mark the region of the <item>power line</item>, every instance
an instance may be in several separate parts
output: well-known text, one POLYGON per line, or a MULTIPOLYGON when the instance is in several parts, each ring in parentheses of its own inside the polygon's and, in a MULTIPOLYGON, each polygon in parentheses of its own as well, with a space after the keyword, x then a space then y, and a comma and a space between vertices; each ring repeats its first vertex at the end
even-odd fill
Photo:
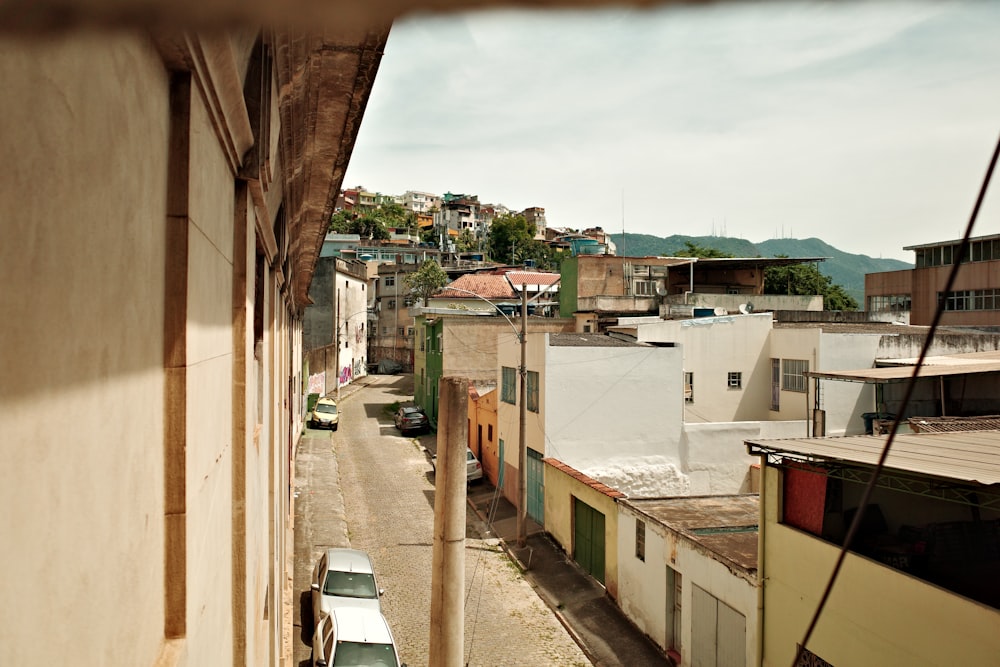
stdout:
MULTIPOLYGON (((792 663, 793 667, 797 666, 816 627, 844 563, 848 551, 863 519, 874 489, 880 478, 900 424, 914 392, 917 376, 926 358, 942 316, 946 299, 940 299, 937 305, 934 316, 913 371, 906 386, 905 394, 870 480, 865 487, 856 513, 849 527, 833 570, 803 639, 798 646, 792 663)), ((951 292, 956 281, 958 273, 970 244, 971 235, 1000 153, 1000 137, 996 145, 973 209, 943 290, 945 295, 951 292)))

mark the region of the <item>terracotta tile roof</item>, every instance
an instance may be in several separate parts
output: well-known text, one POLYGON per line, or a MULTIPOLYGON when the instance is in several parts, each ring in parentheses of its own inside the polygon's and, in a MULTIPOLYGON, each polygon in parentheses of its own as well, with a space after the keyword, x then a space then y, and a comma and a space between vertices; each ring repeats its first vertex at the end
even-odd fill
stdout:
POLYGON ((647 347, 642 343, 627 341, 612 337, 604 334, 568 333, 552 333, 549 337, 549 346, 555 347, 647 347))
POLYGON ((612 498, 627 498, 625 494, 600 482, 553 458, 542 458, 543 462, 564 473, 582 483, 603 494, 612 498))
POLYGON ((508 280, 514 285, 520 285, 524 284, 533 285, 551 285, 557 283, 560 279, 560 274, 543 272, 510 271, 506 273, 508 280))
POLYGON ((464 298, 473 299, 477 298, 465 292, 472 292, 486 299, 513 299, 518 297, 504 276, 499 275, 467 274, 461 276, 433 296, 436 298, 464 298), (461 292, 449 289, 451 287, 467 291, 461 292))

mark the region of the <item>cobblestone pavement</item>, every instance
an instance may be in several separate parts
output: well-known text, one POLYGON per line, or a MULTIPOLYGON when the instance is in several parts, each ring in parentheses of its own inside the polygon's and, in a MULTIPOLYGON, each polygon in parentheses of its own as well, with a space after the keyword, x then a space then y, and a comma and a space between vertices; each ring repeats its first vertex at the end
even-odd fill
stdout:
MULTIPOLYGON (((340 430, 332 435, 331 467, 339 479, 349 545, 370 552, 385 593, 382 603, 404 661, 411 667, 427 666, 428 660, 434 488, 431 467, 418 439, 400 437, 384 407, 394 402, 408 400, 411 384, 406 376, 384 377, 342 402, 340 430)), ((465 663, 470 666, 547 665, 566 667, 590 665, 585 655, 492 538, 482 536, 486 530, 470 509, 467 518, 466 565, 465 663)), ((330 532, 318 524, 337 521, 337 500, 331 500, 324 519, 308 508, 330 495, 329 482, 320 462, 310 461, 307 457, 323 455, 307 444, 300 455, 306 457, 297 467, 298 498, 296 508, 296 592, 308 594, 310 571, 300 580, 299 552, 311 552, 309 558, 319 557, 318 541, 337 541, 337 528, 330 532), (321 483, 323 490, 310 488, 321 483)), ((296 646, 296 661, 308 657, 308 647, 302 652, 296 646)))

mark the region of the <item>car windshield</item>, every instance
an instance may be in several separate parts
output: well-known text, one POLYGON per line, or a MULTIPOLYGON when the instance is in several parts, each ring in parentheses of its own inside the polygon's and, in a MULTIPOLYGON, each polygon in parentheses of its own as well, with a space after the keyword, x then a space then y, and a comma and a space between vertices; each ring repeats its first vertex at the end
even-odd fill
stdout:
POLYGON ((393 646, 389 644, 381 644, 340 641, 337 645, 333 663, 334 667, 398 667, 393 646))
POLYGON ((422 409, 417 407, 403 407, 403 413, 407 415, 413 415, 417 414, 422 413, 422 409))
POLYGON ((323 594, 341 597, 366 598, 378 598, 373 574, 338 571, 328 571, 323 589, 323 594))
POLYGON ((476 460, 474 454, 470 451, 467 450, 467 461, 470 462, 476 460))
POLYGON ((337 414, 337 406, 331 404, 319 403, 315 408, 317 412, 333 414, 337 414))

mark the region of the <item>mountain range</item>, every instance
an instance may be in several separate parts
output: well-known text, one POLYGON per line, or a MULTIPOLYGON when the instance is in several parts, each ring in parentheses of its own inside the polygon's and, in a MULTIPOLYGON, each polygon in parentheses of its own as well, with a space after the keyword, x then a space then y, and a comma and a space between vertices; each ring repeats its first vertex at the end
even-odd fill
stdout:
POLYGON ((619 254, 636 257, 647 256, 671 256, 685 249, 687 242, 706 248, 712 248, 736 257, 773 257, 781 255, 792 257, 822 257, 827 258, 818 264, 820 272, 842 287, 863 307, 864 301, 864 277, 866 273, 900 270, 913 268, 913 264, 894 259, 875 258, 865 255, 844 252, 817 238, 797 239, 790 238, 774 239, 756 243, 743 239, 726 237, 673 235, 663 238, 645 234, 610 234, 619 254))

